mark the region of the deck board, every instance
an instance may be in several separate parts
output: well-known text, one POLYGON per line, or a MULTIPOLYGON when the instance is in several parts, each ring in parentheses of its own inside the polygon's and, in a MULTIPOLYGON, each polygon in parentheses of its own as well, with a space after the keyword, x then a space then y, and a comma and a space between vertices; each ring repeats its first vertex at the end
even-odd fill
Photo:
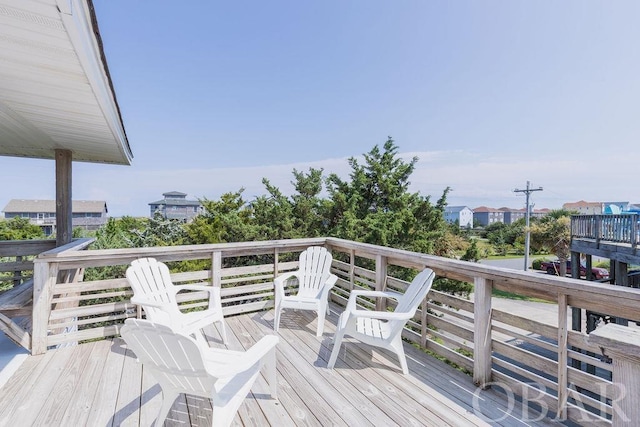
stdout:
MULTIPOLYGON (((475 387, 469 376, 405 343, 410 375, 402 375, 394 355, 362 344, 346 342, 334 369, 327 369, 337 315, 328 316, 323 337, 315 337, 316 319, 313 313, 292 310, 283 315, 277 352, 278 400, 271 399, 267 380, 261 375, 235 417, 233 426, 382 426, 447 426, 523 425, 516 408, 510 412, 506 395, 490 390, 479 392, 477 400, 487 420, 483 419, 473 412, 475 387)), ((161 390, 119 338, 48 351, 42 356, 30 356, 0 390, 0 426, 33 425, 149 426, 154 422, 162 400, 161 390)), ((228 348, 235 350, 248 349, 264 335, 273 333, 273 311, 227 317, 228 348)), ((173 405, 165 426, 209 426, 214 413, 208 399, 181 395, 173 405)), ((211 346, 223 347, 217 330, 213 325, 205 330, 211 346)), ((534 426, 559 425, 549 420, 526 423, 534 426)))

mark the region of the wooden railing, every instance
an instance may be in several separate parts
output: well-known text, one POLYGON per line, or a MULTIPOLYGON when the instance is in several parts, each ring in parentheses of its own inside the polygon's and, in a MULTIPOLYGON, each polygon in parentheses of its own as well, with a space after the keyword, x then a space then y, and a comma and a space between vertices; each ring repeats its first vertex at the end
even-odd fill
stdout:
POLYGON ((48 240, 1 241, 0 242, 0 289, 11 288, 31 279, 33 275, 33 259, 36 255, 54 248, 56 244, 55 240, 50 239, 48 240))
MULTIPOLYGON (((633 322, 640 321, 640 290, 587 282, 580 280, 506 269, 332 238, 188 246, 105 250, 43 254, 35 260, 35 275, 32 354, 40 354, 55 345, 117 335, 124 318, 141 315, 138 308, 130 302, 131 290, 123 276, 78 283, 60 283, 58 272, 62 270, 127 266, 134 258, 150 256, 169 263, 175 283, 201 283, 221 287, 225 315, 269 309, 273 306, 273 280, 276 275, 296 267, 298 253, 309 245, 324 245, 332 251, 334 258, 333 271, 340 277, 331 297, 334 304, 344 306, 352 289, 393 289, 402 292, 408 283, 401 279, 409 271, 430 267, 440 277, 474 283, 474 292, 471 300, 432 290, 404 332, 404 338, 427 351, 446 359, 472 374, 478 388, 493 387, 505 390, 507 397, 521 396, 522 404, 536 404, 545 415, 587 424, 607 425, 621 415, 616 413, 621 391, 611 379, 612 365, 602 360, 600 347, 589 343, 585 333, 570 330, 569 312, 586 310, 623 317, 633 322), (557 308, 557 321, 550 325, 525 316, 492 309, 492 293, 495 289, 545 300, 557 308), (60 303, 77 302, 71 309, 60 303)), ((205 304, 202 294, 183 295, 181 302, 188 308, 205 304)), ((370 309, 373 303, 361 302, 370 309)), ((639 401, 640 396, 625 396, 639 401)))
MULTIPOLYGON (((66 250, 75 252, 85 249, 94 239, 75 239, 70 243, 61 247, 55 248, 56 240, 4 241, 0 242, 0 253, 5 261, 0 267, 4 273, 11 272, 9 279, 3 285, 0 295, 0 330, 6 334, 15 342, 28 349, 31 348, 31 324, 33 309, 34 264, 33 258, 42 252, 60 253, 66 250)), ((81 271, 65 271, 60 277, 58 281, 63 282, 72 280, 82 281, 81 271)))
POLYGON ((605 215, 577 215, 571 217, 571 237, 593 239, 597 242, 602 241, 629 244, 635 249, 640 241, 640 215, 636 214, 609 214, 605 215))

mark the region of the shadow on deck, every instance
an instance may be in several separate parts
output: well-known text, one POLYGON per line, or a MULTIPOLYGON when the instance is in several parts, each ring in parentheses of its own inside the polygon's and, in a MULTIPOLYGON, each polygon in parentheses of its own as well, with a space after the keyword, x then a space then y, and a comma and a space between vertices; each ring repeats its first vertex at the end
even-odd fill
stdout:
MULTIPOLYGON (((550 419, 541 418, 539 413, 510 398, 500 390, 477 390, 469 376, 405 343, 410 375, 402 375, 394 355, 362 344, 352 344, 346 339, 334 370, 326 369, 337 319, 335 313, 328 319, 323 338, 316 337, 314 313, 289 310, 283 313, 278 350, 278 401, 270 399, 266 381, 260 377, 235 418, 234 425, 273 426, 304 425, 382 426, 539 425, 560 425, 550 419)), ((43 355, 29 357, 0 390, 0 425, 149 426, 153 423, 161 402, 161 389, 143 369, 121 339, 112 339, 50 351, 43 355)), ((250 347, 263 335, 273 333, 273 310, 228 317, 229 347, 237 350, 250 347)), ((209 400, 182 395, 175 403, 165 425, 211 426, 212 410, 209 400)), ((206 332, 212 346, 222 346, 218 332, 212 325, 206 332)))

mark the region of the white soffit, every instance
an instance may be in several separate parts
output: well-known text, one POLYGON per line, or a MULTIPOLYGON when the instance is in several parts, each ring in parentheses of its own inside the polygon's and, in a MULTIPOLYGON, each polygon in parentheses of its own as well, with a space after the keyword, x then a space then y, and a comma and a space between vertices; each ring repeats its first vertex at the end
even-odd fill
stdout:
POLYGON ((72 151, 74 161, 94 162, 129 165, 133 157, 127 139, 103 53, 91 0, 0 0, 0 155, 52 159, 56 148, 72 151))

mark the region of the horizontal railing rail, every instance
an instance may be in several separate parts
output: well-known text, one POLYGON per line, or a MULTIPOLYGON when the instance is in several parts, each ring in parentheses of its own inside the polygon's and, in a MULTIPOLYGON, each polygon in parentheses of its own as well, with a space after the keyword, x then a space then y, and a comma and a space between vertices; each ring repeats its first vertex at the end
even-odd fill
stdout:
MULTIPOLYGON (((563 419, 577 420, 581 423, 610 424, 615 414, 616 391, 611 378, 611 365, 602 360, 600 349, 589 344, 585 332, 571 330, 571 313, 590 311, 627 319, 633 327, 640 319, 640 290, 542 274, 501 268, 334 238, 316 238, 274 241, 148 248, 53 252, 40 255, 35 261, 33 354, 42 353, 52 346, 116 335, 125 318, 142 315, 141 310, 130 302, 131 291, 123 273, 127 265, 138 257, 154 257, 169 264, 175 283, 197 283, 220 287, 225 315, 270 309, 273 305, 273 280, 278 274, 296 268, 298 253, 311 245, 325 245, 334 255, 333 271, 339 278, 331 298, 335 305, 344 306, 352 289, 398 290, 404 291, 412 274, 426 267, 433 269, 438 277, 463 281, 474 284, 472 300, 432 290, 404 332, 404 338, 439 357, 444 358, 470 373, 479 387, 501 387, 526 401, 535 395, 536 402, 563 419), (550 324, 492 307, 492 296, 494 289, 546 301, 558 312, 554 323, 550 324), (59 271, 67 270, 111 268, 119 268, 117 274, 91 281, 62 281, 59 271)), ((203 294, 193 293, 180 296, 184 309, 196 308, 207 303, 203 294)), ((392 303, 387 307, 364 300, 359 303, 370 309, 393 309, 392 303)))

